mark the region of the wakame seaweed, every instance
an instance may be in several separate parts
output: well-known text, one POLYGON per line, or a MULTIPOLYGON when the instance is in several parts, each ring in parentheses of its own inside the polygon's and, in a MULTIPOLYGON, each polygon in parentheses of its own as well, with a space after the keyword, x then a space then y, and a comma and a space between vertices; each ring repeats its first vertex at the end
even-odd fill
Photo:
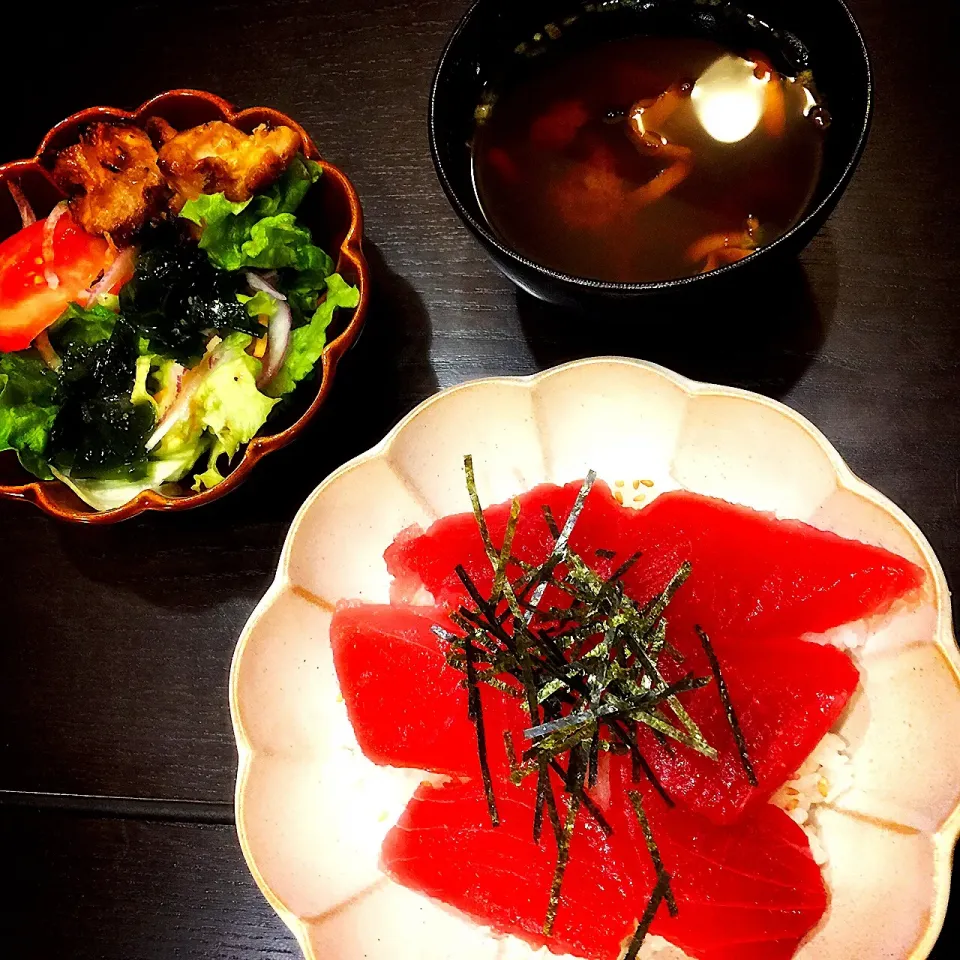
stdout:
POLYGON ((189 365, 202 355, 211 334, 239 331, 259 336, 265 332, 258 320, 250 316, 237 295, 249 292, 244 272, 226 272, 213 266, 205 253, 194 245, 180 240, 174 231, 160 229, 147 238, 139 256, 133 278, 120 290, 120 312, 148 340, 153 351, 189 365))
POLYGON ((136 477, 142 474, 147 458, 145 442, 155 423, 154 408, 148 403, 134 404, 131 399, 135 378, 139 339, 136 330, 121 317, 116 320, 110 337, 93 343, 76 342, 65 351, 61 359, 57 397, 59 408, 50 433, 46 456, 56 467, 74 477, 103 478, 136 477))

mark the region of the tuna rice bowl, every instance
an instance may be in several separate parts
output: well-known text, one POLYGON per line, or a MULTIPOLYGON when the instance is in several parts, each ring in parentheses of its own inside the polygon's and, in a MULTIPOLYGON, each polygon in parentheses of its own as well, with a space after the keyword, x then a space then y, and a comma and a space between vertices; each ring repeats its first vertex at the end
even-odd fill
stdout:
POLYGON ((498 956, 529 956, 531 951, 601 960, 739 960, 793 958, 830 912, 830 859, 820 839, 818 808, 841 798, 854 785, 848 742, 835 732, 858 698, 860 649, 898 615, 915 609, 926 586, 924 570, 887 550, 686 491, 659 492, 647 478, 605 484, 593 476, 564 485, 542 485, 509 502, 482 509, 468 457, 464 469, 474 511, 399 532, 383 556, 392 581, 390 605, 341 601, 329 626, 333 662, 354 741, 353 758, 407 775, 406 801, 386 812, 379 866, 387 878, 469 920, 497 943, 498 956))

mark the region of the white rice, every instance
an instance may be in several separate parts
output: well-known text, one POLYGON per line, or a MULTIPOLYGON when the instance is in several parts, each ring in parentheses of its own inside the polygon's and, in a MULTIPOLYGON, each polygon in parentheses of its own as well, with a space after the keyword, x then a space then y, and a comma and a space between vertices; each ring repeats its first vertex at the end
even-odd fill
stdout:
POLYGON ((692 960, 681 950, 660 936, 648 935, 643 944, 638 954, 639 960, 692 960))
POLYGON ((816 862, 822 867, 829 859, 820 841, 816 809, 818 805, 833 802, 852 785, 852 774, 846 740, 834 733, 827 733, 797 772, 772 797, 770 802, 784 810, 793 820, 803 828, 810 842, 811 852, 816 862))
MULTIPOLYGON (((814 859, 822 867, 828 862, 828 856, 821 842, 817 815, 818 806, 833 802, 851 787, 853 776, 847 742, 835 732, 828 732, 796 772, 771 798, 770 802, 784 810, 807 834, 814 859)), ((892 610, 885 614, 845 624, 820 634, 805 634, 802 639, 823 644, 831 644, 847 652, 859 666, 860 652, 871 636, 896 613, 892 610)))
POLYGON ((872 625, 866 620, 861 620, 846 624, 820 634, 804 634, 801 639, 807 640, 823 644, 831 644, 856 656, 857 651, 865 644, 870 635, 872 625))

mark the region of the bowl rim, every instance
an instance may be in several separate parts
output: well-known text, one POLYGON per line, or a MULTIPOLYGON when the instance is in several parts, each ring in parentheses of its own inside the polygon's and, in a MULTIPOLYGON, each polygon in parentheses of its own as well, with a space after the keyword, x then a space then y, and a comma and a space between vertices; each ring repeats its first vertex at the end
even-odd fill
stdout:
POLYGON ((439 151, 436 117, 436 104, 439 88, 455 44, 472 21, 480 7, 503 0, 474 0, 449 37, 440 56, 432 78, 428 103, 428 137, 433 164, 445 194, 459 216, 477 236, 516 266, 534 272, 544 279, 574 286, 584 291, 626 296, 688 288, 695 284, 711 283, 781 252, 812 222, 825 220, 842 196, 860 161, 867 143, 874 109, 874 76, 868 50, 860 27, 844 0, 832 0, 847 18, 860 52, 865 72, 865 108, 854 148, 834 184, 817 205, 809 210, 787 231, 771 243, 762 246, 750 257, 724 265, 707 273, 659 281, 623 282, 599 280, 568 273, 542 265, 518 252, 504 242, 491 228, 471 214, 450 181, 439 151))
POLYGON ((39 170, 50 181, 45 161, 62 132, 77 130, 85 124, 100 120, 118 120, 141 125, 145 117, 160 114, 167 105, 197 102, 213 108, 225 122, 233 124, 252 118, 261 118, 292 127, 301 135, 303 155, 321 164, 324 178, 332 180, 346 199, 350 213, 350 220, 337 257, 337 271, 348 268, 355 276, 360 298, 344 330, 325 345, 320 362, 321 378, 314 397, 296 421, 280 432, 254 436, 244 448, 240 458, 221 483, 205 491, 180 497, 169 497, 152 490, 145 491, 123 506, 105 512, 66 506, 48 496, 48 490, 62 481, 36 479, 23 484, 0 485, 0 498, 29 502, 58 519, 87 524, 109 524, 128 519, 148 511, 168 512, 192 509, 214 501, 227 494, 245 480, 256 464, 266 455, 287 445, 302 431, 324 403, 331 389, 337 366, 357 338, 365 320, 370 300, 370 269, 363 252, 363 211, 356 189, 342 170, 322 157, 314 141, 299 123, 280 111, 269 107, 250 107, 238 110, 229 101, 211 92, 188 88, 176 88, 151 97, 133 110, 104 106, 87 107, 58 122, 44 135, 33 157, 0 163, 0 185, 13 175, 21 175, 29 170, 39 170))
MULTIPOLYGON (((889 498, 855 474, 832 443, 808 418, 779 400, 741 388, 694 380, 656 363, 634 358, 608 355, 575 360, 527 375, 483 377, 447 387, 421 402, 403 418, 375 445, 335 469, 309 494, 295 516, 286 535, 273 580, 242 629, 231 660, 228 689, 231 724, 239 757, 234 794, 234 810, 238 839, 245 862, 263 896, 295 936, 306 960, 320 960, 309 939, 310 918, 295 914, 274 891, 261 870, 247 834, 246 786, 257 752, 247 734, 241 711, 239 688, 244 657, 265 615, 285 594, 293 593, 331 613, 333 609, 292 582, 289 570, 294 543, 308 513, 329 487, 358 466, 387 456, 395 440, 423 414, 452 395, 491 385, 520 386, 530 390, 549 378, 592 365, 613 365, 643 369, 680 388, 688 397, 719 396, 750 401, 777 413, 805 432, 824 453, 834 471, 838 490, 854 493, 887 513, 913 538, 932 574, 937 619, 932 644, 939 650, 956 683, 960 688, 960 650, 953 623, 951 595, 943 568, 926 537, 911 518, 889 498)), ((921 934, 903 960, 927 960, 942 931, 951 890, 952 870, 960 833, 960 793, 955 804, 938 829, 929 834, 933 855, 933 895, 921 934)))

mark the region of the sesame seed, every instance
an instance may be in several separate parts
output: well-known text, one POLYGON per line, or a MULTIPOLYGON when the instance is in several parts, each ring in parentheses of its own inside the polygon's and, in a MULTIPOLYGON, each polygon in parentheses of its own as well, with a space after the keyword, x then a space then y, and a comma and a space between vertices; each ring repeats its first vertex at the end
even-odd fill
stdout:
POLYGON ((647 479, 643 479, 640 481, 644 486, 649 488, 654 486, 654 481, 647 479))
POLYGON ((615 486, 618 487, 623 487, 625 482, 621 479, 615 481, 615 486))
POLYGON ((829 786, 827 780, 823 777, 821 777, 818 782, 818 790, 822 797, 826 798, 828 794, 829 790, 829 786))
POLYGON ((645 494, 640 493, 633 497, 633 503, 642 503, 646 498, 645 494))
POLYGON ((640 485, 640 481, 638 479, 634 479, 632 485, 634 490, 638 489, 640 485))
POLYGON ((614 495, 616 500, 618 504, 623 505, 624 501, 622 491, 617 490, 614 495))

